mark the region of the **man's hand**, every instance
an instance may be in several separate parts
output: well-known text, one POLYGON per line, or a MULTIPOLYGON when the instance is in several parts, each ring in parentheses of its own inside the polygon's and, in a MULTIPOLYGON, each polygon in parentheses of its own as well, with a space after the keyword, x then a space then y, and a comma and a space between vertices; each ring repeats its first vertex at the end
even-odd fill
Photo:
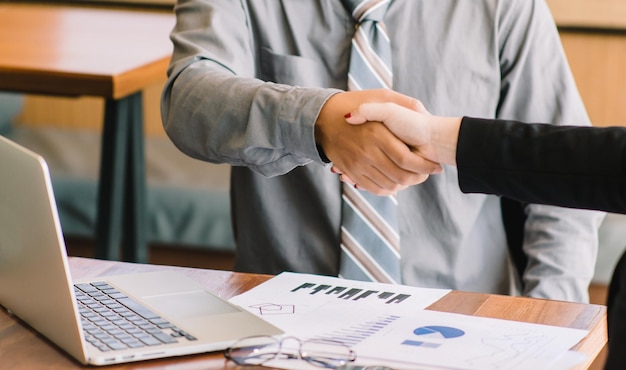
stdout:
POLYGON ((326 155, 333 163, 334 168, 337 169, 360 188, 378 195, 390 195, 411 185, 422 183, 428 178, 429 174, 441 172, 441 166, 424 158, 414 151, 379 122, 368 122, 358 125, 346 124, 345 113, 356 109, 361 103, 376 102, 392 102, 411 110, 423 108, 418 100, 406 96, 387 89, 344 92, 332 96, 322 108, 316 124, 316 141, 323 149, 326 155))

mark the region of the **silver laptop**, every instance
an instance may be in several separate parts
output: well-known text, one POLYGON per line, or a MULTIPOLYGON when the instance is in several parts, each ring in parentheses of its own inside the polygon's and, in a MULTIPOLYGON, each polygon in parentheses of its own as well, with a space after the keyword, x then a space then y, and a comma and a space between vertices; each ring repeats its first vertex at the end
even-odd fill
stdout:
POLYGON ((71 355, 83 364, 102 365, 222 350, 239 338, 252 335, 277 335, 283 332, 261 319, 207 291, 181 273, 170 271, 106 277, 90 281, 72 282, 65 247, 47 165, 42 157, 5 138, 0 135, 0 304, 71 355))

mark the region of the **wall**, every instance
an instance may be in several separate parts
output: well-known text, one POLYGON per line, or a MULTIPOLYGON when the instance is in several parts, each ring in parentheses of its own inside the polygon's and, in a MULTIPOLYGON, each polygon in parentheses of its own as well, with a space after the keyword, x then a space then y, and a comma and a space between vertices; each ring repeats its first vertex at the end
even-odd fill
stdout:
POLYGON ((626 3, 622 0, 546 0, 551 9, 558 24, 563 27, 577 27, 611 29, 626 29, 626 3))
POLYGON ((626 126, 626 1, 620 0, 547 0, 559 27, 562 41, 580 91, 594 125, 600 126, 617 125, 626 126))

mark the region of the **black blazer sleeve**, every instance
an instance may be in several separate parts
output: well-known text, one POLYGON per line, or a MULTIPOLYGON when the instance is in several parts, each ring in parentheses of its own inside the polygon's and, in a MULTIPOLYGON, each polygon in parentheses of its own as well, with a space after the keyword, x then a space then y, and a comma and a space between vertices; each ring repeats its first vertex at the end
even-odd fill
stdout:
POLYGON ((610 127, 606 128, 533 124, 502 120, 487 120, 464 117, 461 125, 457 150, 457 163, 459 174, 459 185, 462 191, 468 193, 485 193, 506 196, 523 202, 554 205, 574 208, 593 209, 626 214, 626 127, 610 127))

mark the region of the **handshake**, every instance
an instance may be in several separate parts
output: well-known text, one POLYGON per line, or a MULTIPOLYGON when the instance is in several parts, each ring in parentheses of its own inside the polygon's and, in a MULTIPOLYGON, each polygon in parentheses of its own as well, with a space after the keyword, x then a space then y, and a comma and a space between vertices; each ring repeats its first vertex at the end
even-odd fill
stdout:
MULTIPOLYGON (((334 122, 335 125, 351 126, 347 128, 335 128, 335 132, 330 136, 326 136, 327 141, 320 140, 323 136, 320 132, 327 121, 323 121, 325 111, 334 105, 332 96, 320 114, 316 128, 316 137, 332 163, 331 171, 339 175, 341 181, 378 195, 390 195, 409 186, 422 183, 432 174, 437 174, 443 171, 442 164, 456 165, 456 148, 461 121, 461 117, 441 117, 431 115, 420 101, 392 92, 387 91, 383 93, 391 95, 391 101, 357 103, 356 108, 343 116, 344 122, 334 122)), ((368 93, 381 91, 371 90, 367 91, 341 93, 334 96, 342 99, 343 94, 368 93)))

